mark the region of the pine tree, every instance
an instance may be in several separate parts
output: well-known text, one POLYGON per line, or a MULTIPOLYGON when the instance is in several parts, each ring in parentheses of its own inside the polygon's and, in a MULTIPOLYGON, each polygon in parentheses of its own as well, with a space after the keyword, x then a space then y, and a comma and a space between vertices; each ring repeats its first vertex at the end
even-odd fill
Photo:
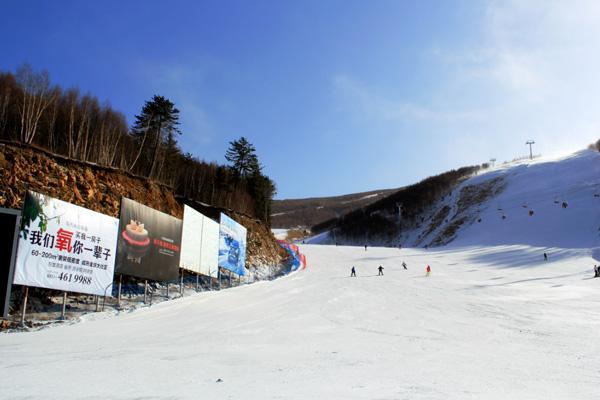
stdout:
POLYGON ((151 101, 146 101, 144 106, 140 115, 136 116, 136 121, 132 129, 132 134, 136 139, 138 147, 138 153, 129 170, 133 170, 144 153, 150 165, 146 166, 147 176, 151 178, 158 176, 160 172, 158 167, 162 165, 162 159, 164 155, 161 149, 166 146, 174 147, 176 143, 175 134, 182 134, 178 128, 179 122, 179 111, 171 101, 162 96, 154 95, 151 101))
POLYGON ((258 161, 255 148, 244 136, 239 139, 231 142, 229 142, 230 146, 225 155, 226 160, 232 164, 230 167, 235 173, 239 177, 245 178, 253 174, 261 172, 261 167, 258 161))

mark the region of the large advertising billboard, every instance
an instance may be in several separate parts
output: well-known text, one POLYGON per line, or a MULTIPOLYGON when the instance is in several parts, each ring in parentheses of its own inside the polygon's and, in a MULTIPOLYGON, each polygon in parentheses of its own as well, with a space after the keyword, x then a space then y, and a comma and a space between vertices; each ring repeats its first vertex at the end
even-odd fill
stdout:
POLYGON ((117 239, 118 219, 41 194, 29 191, 26 196, 23 209, 15 269, 14 282, 16 284, 98 295, 110 295, 112 291, 117 239))
POLYGON ((179 273, 182 221, 174 217, 143 205, 130 199, 122 198, 121 205, 121 215, 119 225, 119 236, 117 254, 116 272, 121 274, 134 276, 139 278, 158 281, 177 280, 179 273))
POLYGON ((180 263, 180 267, 195 272, 205 275, 216 277, 218 270, 219 224, 188 206, 184 204, 184 216, 182 234, 182 245, 180 263))
POLYGON ((218 265, 221 267, 233 272, 238 275, 245 275, 246 241, 246 236, 247 232, 246 228, 236 222, 225 214, 221 213, 220 218, 220 232, 218 265))

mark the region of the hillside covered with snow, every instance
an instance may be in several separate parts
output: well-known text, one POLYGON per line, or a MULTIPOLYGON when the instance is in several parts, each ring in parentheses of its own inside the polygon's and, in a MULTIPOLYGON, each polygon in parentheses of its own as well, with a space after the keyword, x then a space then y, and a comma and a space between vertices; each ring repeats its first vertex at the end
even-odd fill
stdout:
MULTIPOLYGON (((600 246, 600 151, 585 150, 564 157, 529 160, 505 164, 494 168, 486 169, 459 184, 449 193, 422 211, 421 220, 407 228, 399 229, 398 234, 387 238, 369 236, 365 238, 346 240, 339 235, 334 239, 332 232, 319 235, 311 240, 312 243, 338 243, 381 245, 396 245, 425 247, 445 245, 450 243, 454 246, 477 245, 499 245, 522 244, 543 247, 587 248, 600 246)), ((385 217, 398 224, 399 215, 390 213, 385 217)))

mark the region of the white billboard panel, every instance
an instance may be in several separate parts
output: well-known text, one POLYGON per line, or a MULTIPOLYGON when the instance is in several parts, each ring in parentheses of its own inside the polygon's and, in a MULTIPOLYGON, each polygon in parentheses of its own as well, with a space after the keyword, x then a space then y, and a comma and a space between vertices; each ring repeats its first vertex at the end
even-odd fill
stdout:
POLYGON ((119 220, 57 199, 29 191, 24 202, 15 269, 14 282, 16 284, 97 295, 111 295, 116 253, 119 220))
POLYGON ((180 261, 180 267, 187 270, 198 273, 202 273, 201 268, 201 252, 202 242, 203 224, 206 217, 192 208, 184 204, 184 213, 182 233, 182 242, 180 261))

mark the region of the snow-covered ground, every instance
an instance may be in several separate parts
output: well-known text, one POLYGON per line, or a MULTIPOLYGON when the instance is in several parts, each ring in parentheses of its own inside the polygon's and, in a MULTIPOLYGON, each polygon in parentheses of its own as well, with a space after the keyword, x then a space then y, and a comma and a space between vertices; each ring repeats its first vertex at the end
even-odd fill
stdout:
POLYGON ((284 240, 287 239, 288 235, 288 229, 278 229, 276 228, 271 230, 276 239, 280 240, 284 240))
POLYGON ((600 318, 600 279, 591 279, 592 249, 550 249, 548 262, 543 262, 542 249, 516 245, 484 248, 470 247, 435 250, 317 246, 301 246, 309 261, 309 268, 278 280, 216 292, 206 292, 117 316, 96 314, 81 323, 33 332, 0 335, 0 398, 101 399, 385 399, 596 399, 600 390, 600 318), (348 277, 351 264, 356 266, 358 278, 348 277), (384 265, 384 277, 375 276, 377 265, 384 265), (431 277, 423 276, 426 263, 432 265, 431 277), (408 271, 401 268, 401 261, 408 263, 408 271))

